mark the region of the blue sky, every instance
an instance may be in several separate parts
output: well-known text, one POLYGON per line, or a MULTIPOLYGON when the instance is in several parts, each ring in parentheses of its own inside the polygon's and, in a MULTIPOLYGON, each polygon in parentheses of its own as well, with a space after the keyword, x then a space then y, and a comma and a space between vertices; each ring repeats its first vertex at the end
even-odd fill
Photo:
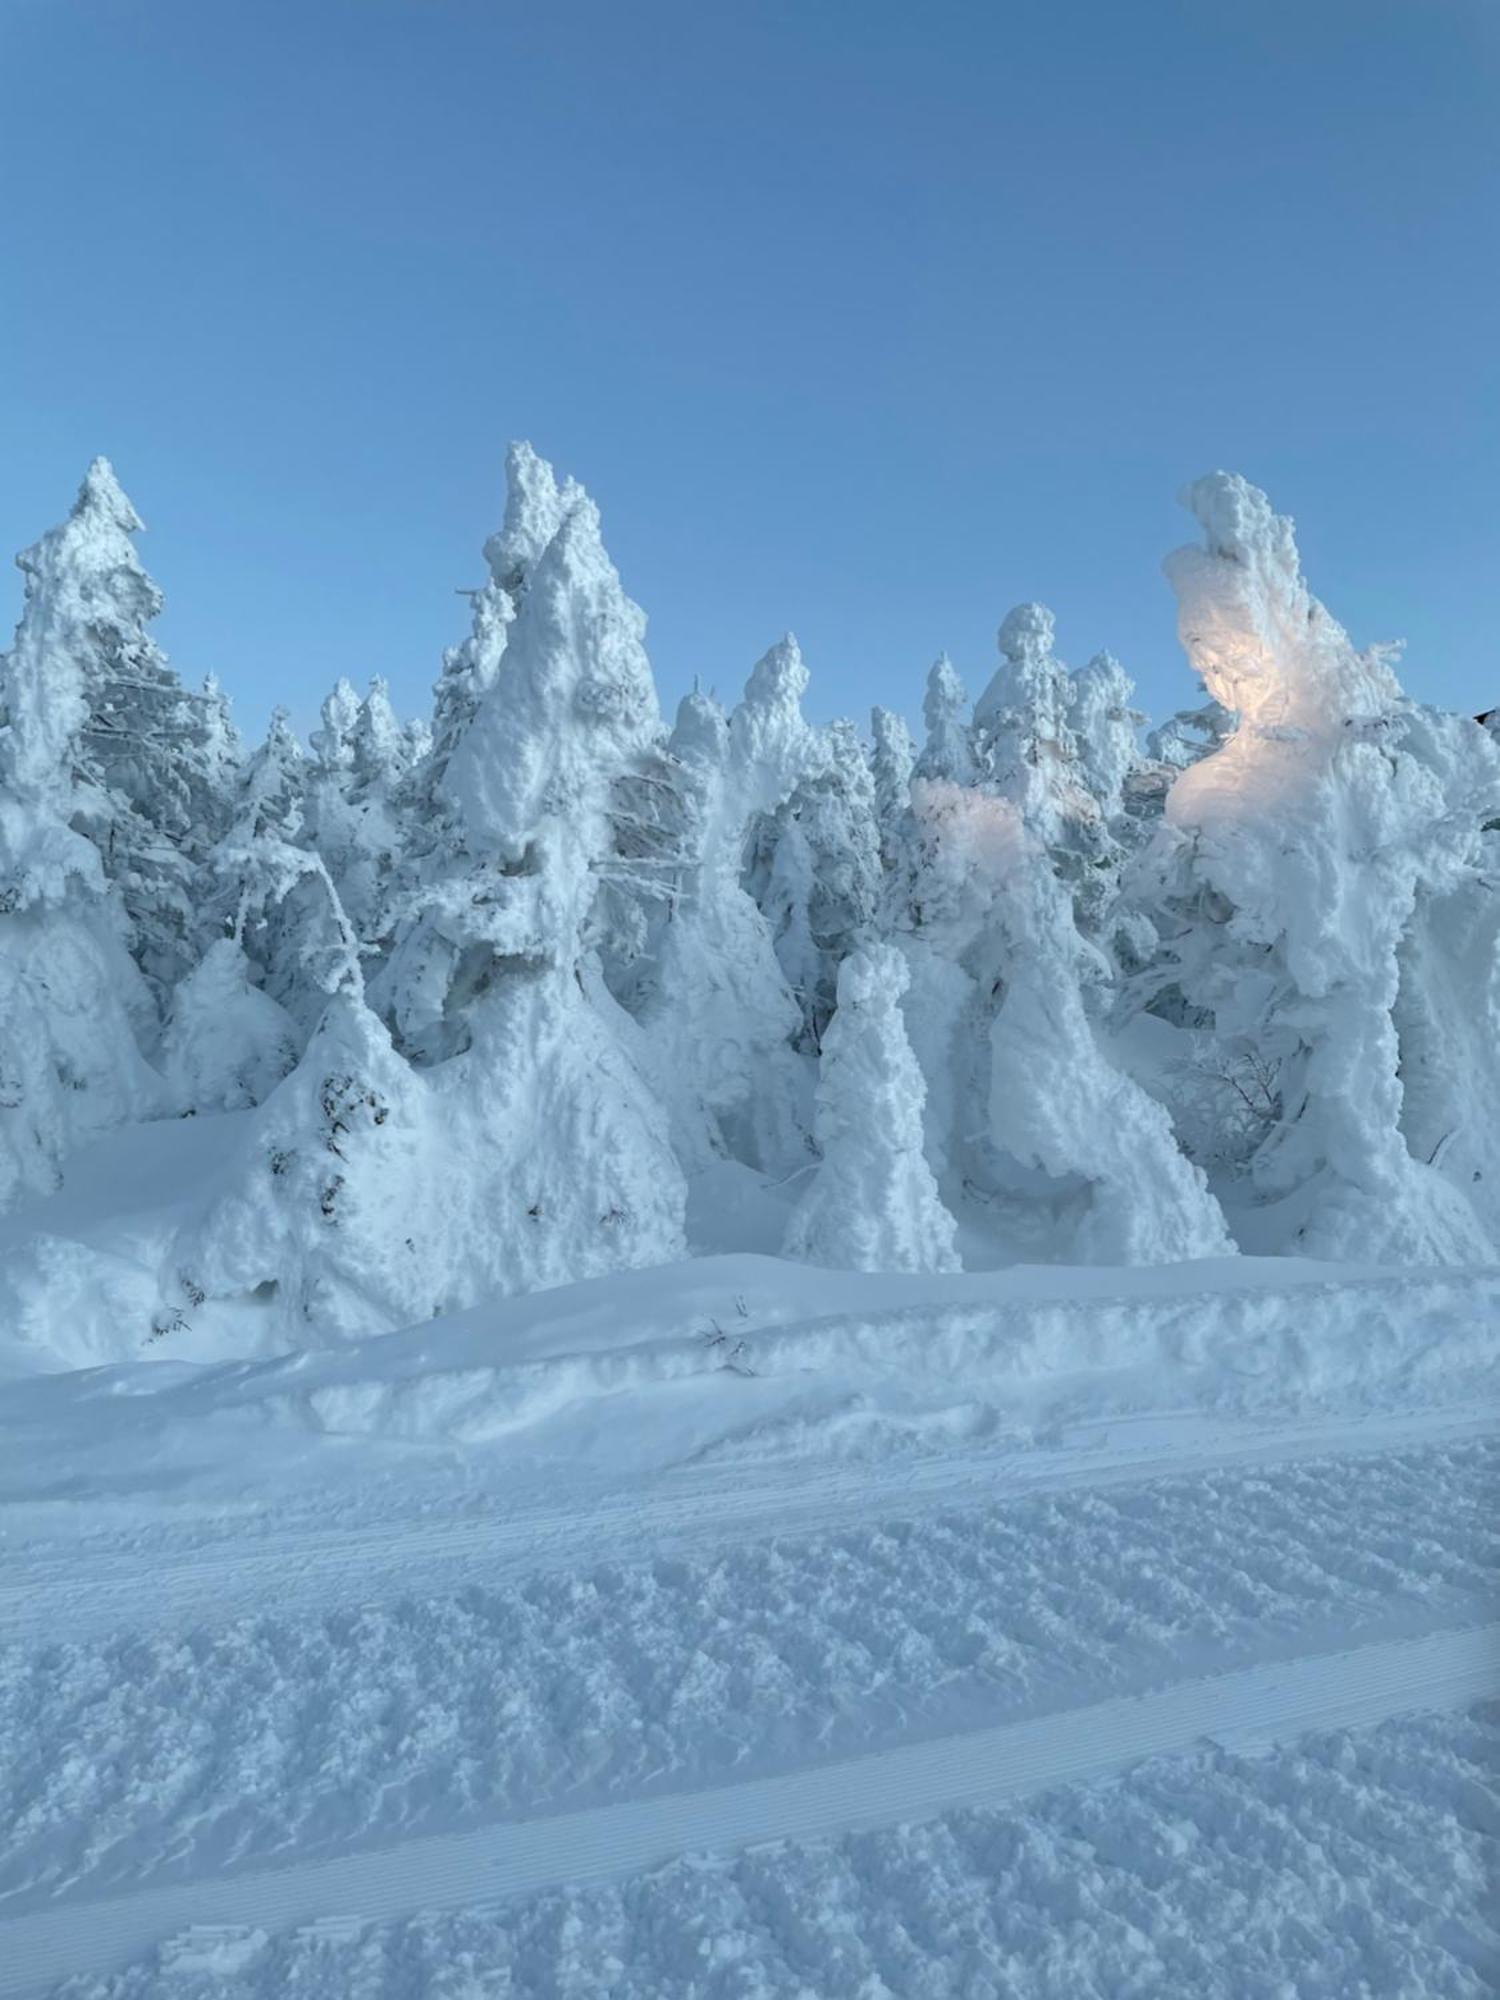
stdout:
MULTIPOLYGON (((335 675, 387 674, 402 710, 424 707, 442 647, 461 635, 481 542, 498 518, 504 440, 522 434, 595 492, 625 584, 644 605, 664 699, 699 677, 727 692, 787 625, 808 652, 817 714, 917 705, 927 662, 947 646, 975 692, 991 671, 998 618, 1024 596, 1053 604, 1065 658, 1112 646, 1158 712, 1192 698, 1158 562, 1188 531, 1175 491, 1215 464, 1245 471, 1297 518, 1312 585, 1360 639, 1406 636, 1411 691, 1460 706, 1500 701, 1500 255, 1500 9, 1490 1, 1064 0, 690 4, 667 0, 0 0, 0 285, 0 547, 19 548, 65 511, 87 458, 106 451, 151 527, 142 552, 169 597, 162 635, 186 676, 218 671, 252 731, 279 699, 305 724, 335 675)), ((6 628, 20 600, 13 574, 0 597, 6 628)))

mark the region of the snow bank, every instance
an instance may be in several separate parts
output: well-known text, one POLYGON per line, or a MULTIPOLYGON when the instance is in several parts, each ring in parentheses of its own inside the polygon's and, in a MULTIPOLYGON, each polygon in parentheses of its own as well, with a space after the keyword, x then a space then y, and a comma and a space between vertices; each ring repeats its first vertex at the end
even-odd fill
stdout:
POLYGON ((170 1371, 160 1387, 196 1415, 256 1409, 280 1422, 341 1435, 476 1441, 521 1436, 564 1415, 574 1429, 591 1405, 651 1434, 668 1457, 734 1436, 746 1450, 810 1415, 809 1449, 839 1427, 850 1396, 899 1413, 893 1430, 961 1405, 1009 1428, 1045 1427, 1061 1419, 1180 1409, 1246 1414, 1440 1405, 1493 1394, 1500 1383, 1500 1274, 1398 1274, 1247 1258, 1149 1269, 866 1277, 739 1255, 621 1274, 474 1309, 380 1338, 207 1372, 179 1390, 170 1371))

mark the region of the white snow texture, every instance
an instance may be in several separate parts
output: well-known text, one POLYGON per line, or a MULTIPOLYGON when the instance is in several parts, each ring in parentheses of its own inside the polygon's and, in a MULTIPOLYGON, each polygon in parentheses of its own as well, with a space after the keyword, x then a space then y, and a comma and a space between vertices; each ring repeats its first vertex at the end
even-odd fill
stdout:
POLYGON ((1106 652, 1070 672, 1045 605, 1021 604, 999 626, 1000 665, 973 710, 946 655, 929 672, 920 749, 899 717, 877 709, 871 737, 804 717, 808 670, 790 635, 768 650, 730 712, 695 690, 668 728, 659 714, 640 609, 624 594, 587 493, 518 444, 469 637, 446 654, 430 722, 402 727, 383 686, 333 688, 308 755, 279 715, 264 745, 244 756, 216 684, 189 694, 149 633, 162 599, 135 554, 140 521, 104 460, 92 465, 71 516, 23 556, 24 614, 0 673, 0 1210, 8 1211, 0 1316, 19 1366, 159 1354, 259 1352, 381 1333, 503 1295, 716 1250, 776 1250, 848 1270, 938 1272, 1027 1261, 1138 1264, 1269 1252, 1421 1264, 1485 1262, 1500 1243, 1500 923, 1491 911, 1500 751, 1489 730, 1403 697, 1389 650, 1358 651, 1302 580, 1292 528, 1245 480, 1215 472, 1186 493, 1203 541, 1168 558, 1184 648, 1210 699, 1140 742, 1126 669, 1106 652), (67 1187, 111 1134, 152 1132, 129 1220, 81 1222, 67 1187))

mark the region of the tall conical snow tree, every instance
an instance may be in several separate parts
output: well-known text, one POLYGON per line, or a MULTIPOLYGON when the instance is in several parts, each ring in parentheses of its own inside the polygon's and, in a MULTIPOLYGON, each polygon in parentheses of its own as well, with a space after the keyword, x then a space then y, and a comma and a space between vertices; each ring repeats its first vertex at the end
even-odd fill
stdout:
POLYGON ((1002 999, 991 1028, 990 1115, 995 1144, 1052 1182, 1048 1198, 1060 1228, 1057 1246, 1066 1261, 1113 1264, 1172 1262, 1232 1254, 1234 1246, 1203 1171, 1183 1157, 1167 1111, 1109 1057, 1084 1004, 1086 984, 1107 978, 1107 966, 1075 929, 1066 893, 1018 816, 997 910, 1003 947, 1002 999))
POLYGON ((390 897, 408 837, 405 788, 411 767, 411 743, 392 710, 386 681, 376 677, 363 700, 343 678, 323 704, 321 728, 312 734, 314 760, 308 779, 302 839, 322 857, 350 921, 363 942, 372 947, 386 929, 390 897))
POLYGON ((898 854, 903 838, 902 828, 910 803, 910 787, 916 763, 916 749, 905 721, 889 709, 876 705, 871 712, 872 747, 870 765, 874 789, 874 805, 882 865, 888 872, 898 865, 898 854))
POLYGON ((816 1056, 823 1031, 834 1009, 838 966, 869 929, 882 897, 882 866, 874 780, 869 758, 852 723, 840 719, 815 735, 807 772, 779 810, 764 817, 753 841, 747 879, 770 925, 777 952, 803 1017, 798 1046, 816 1056))
POLYGON ((1118 849, 1108 830, 1106 802, 1096 796, 1090 778, 1109 783, 1101 767, 1118 749, 1106 739, 1085 747, 1076 728, 1079 693, 1092 706, 1097 684, 1088 669, 1080 681, 1053 652, 1054 616, 1044 604, 1028 603, 1015 607, 1002 622, 998 636, 1002 664, 976 705, 973 732, 979 781, 1016 805, 1030 833, 1048 849, 1054 869, 1070 889, 1078 919, 1091 934, 1099 927, 1113 891, 1118 849))
POLYGON ((529 584, 531 573, 568 513, 584 494, 575 481, 558 482, 550 465, 527 442, 517 441, 509 446, 506 458, 506 503, 502 527, 485 541, 483 553, 488 574, 482 587, 472 593, 471 631, 464 642, 445 653, 442 674, 435 688, 430 755, 424 777, 429 797, 440 804, 440 788, 450 757, 496 679, 516 609, 529 584))
POLYGON ((924 779, 963 784, 971 782, 975 775, 972 744, 970 703, 962 682, 946 653, 939 655, 929 672, 923 706, 926 737, 916 767, 916 775, 924 779))
MULTIPOLYGON (((304 759, 296 746, 297 787, 302 805, 296 826, 283 825, 283 832, 317 851, 341 891, 355 860, 358 836, 351 796, 354 755, 353 741, 360 711, 360 699, 349 678, 341 676, 320 706, 320 725, 309 734, 310 758, 304 759)), ((273 721, 272 742, 263 748, 262 756, 280 757, 290 765, 291 730, 288 718, 281 711, 273 721)))
POLYGON ((440 789, 458 835, 445 866, 415 895, 392 965, 393 1011, 411 1027, 429 1019, 428 1048, 441 1059, 428 1080, 448 1122, 453 1150, 445 1197, 472 1221, 472 1252, 457 1284, 517 1290, 683 1253, 684 1176, 670 1148, 666 1114, 647 1090, 621 1023, 613 1020, 588 932, 601 880, 616 865, 613 804, 618 776, 655 751, 661 727, 638 608, 627 598, 601 543, 597 510, 577 486, 556 487, 547 469, 512 455, 522 486, 507 516, 512 548, 531 537, 497 674, 447 758, 440 789), (553 495, 560 516, 534 560, 528 552, 550 525, 553 495))
POLYGON ((689 1133, 689 1158, 698 1167, 715 1151, 765 1172, 788 1173, 807 1159, 811 1084, 809 1066, 792 1048, 802 1020, 764 915, 743 883, 744 862, 752 827, 785 800, 819 752, 800 708, 808 673, 790 634, 759 661, 731 718, 709 697, 694 691, 681 703, 670 743, 682 803, 681 880, 654 941, 655 972, 640 1012, 656 1073, 689 1133))
MULTIPOLYGON (((323 856, 306 838, 308 776, 306 759, 284 709, 273 711, 266 739, 245 763, 229 828, 208 857, 206 913, 214 938, 230 938, 243 953, 245 981, 272 1000, 294 1025, 298 1047, 303 1044, 360 957, 360 944, 323 856)), ((270 1016, 258 1009, 264 1031, 269 1032, 270 1016)), ((218 968, 222 975, 229 961, 219 953, 218 968)))
POLYGON ((17 559, 30 587, 16 646, 33 655, 42 674, 77 691, 60 753, 72 766, 71 824, 93 842, 129 921, 129 946, 159 1007, 195 957, 196 871, 219 832, 227 805, 223 709, 212 691, 193 694, 183 687, 148 630, 162 606, 161 592, 139 563, 132 538, 143 526, 104 458, 91 464, 69 519, 17 559))
POLYGON ((1103 650, 1074 672, 1071 718, 1084 785, 1096 803, 1106 824, 1116 822, 1123 811, 1126 781, 1141 760, 1136 731, 1143 718, 1133 707, 1134 685, 1118 658, 1103 650))
POLYGON ((464 1031, 446 1004, 455 979, 460 948, 439 913, 445 896, 470 867, 467 829, 447 781, 450 761, 500 674, 512 625, 536 564, 582 491, 573 481, 557 482, 552 467, 525 442, 514 442, 506 453, 506 501, 502 527, 483 543, 487 580, 471 594, 471 621, 468 636, 444 654, 425 751, 410 762, 393 804, 407 838, 388 890, 385 913, 393 930, 390 953, 370 977, 371 1002, 392 1027, 398 1044, 421 1062, 452 1055, 464 1031))
POLYGON ((164 1111, 165 1091, 140 1054, 134 1024, 149 1019, 152 1005, 126 947, 127 921, 98 849, 73 826, 98 804, 98 785, 85 768, 82 748, 90 714, 90 671, 107 639, 111 574, 129 599, 132 569, 93 558, 99 544, 114 559, 125 534, 102 465, 92 473, 72 517, 17 560, 25 578, 25 603, 12 650, 0 658, 0 1063, 0 1210, 26 1191, 45 1192, 59 1184, 67 1154, 104 1130, 164 1111))
POLYGON ((1031 827, 1050 845, 1060 839, 1067 823, 1087 811, 1081 798, 1079 750, 1072 724, 1074 685, 1068 669, 1053 651, 1055 621, 1052 612, 1042 604, 1024 603, 1009 611, 997 635, 1002 663, 975 705, 973 728, 977 764, 985 778, 1019 806, 1031 827))
POLYGON ((944 1207, 923 1150, 924 1081, 906 1035, 900 1003, 910 977, 904 960, 894 946, 873 944, 852 952, 839 966, 836 1010, 824 1037, 817 1097, 816 1133, 822 1160, 790 1220, 784 1246, 786 1254, 814 1263, 869 1271, 958 1271, 955 1221, 944 1207))

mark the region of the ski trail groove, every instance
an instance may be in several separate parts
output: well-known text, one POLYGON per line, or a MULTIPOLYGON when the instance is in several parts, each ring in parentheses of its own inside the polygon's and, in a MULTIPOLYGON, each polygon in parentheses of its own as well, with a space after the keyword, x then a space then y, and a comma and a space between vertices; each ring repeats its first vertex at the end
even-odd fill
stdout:
POLYGON ((762 1779, 414 1839, 396 1846, 91 1901, 80 1898, 0 1923, 0 2000, 23 2000, 69 1975, 107 1973, 183 1931, 202 1927, 282 1931, 345 1915, 357 1924, 496 1902, 559 1886, 616 1880, 695 1849, 735 1850, 767 1841, 813 1839, 927 1818, 955 1808, 996 1806, 1056 1785, 1103 1777, 1146 1757, 1189 1748, 1205 1739, 1244 1752, 1311 1730, 1368 1726, 1404 1711, 1457 1709, 1500 1692, 1500 1622, 1232 1672, 1011 1724, 896 1748, 762 1779))
POLYGON ((74 1550, 21 1554, 0 1589, 0 1644, 84 1641, 118 1630, 179 1630, 191 1623, 222 1625, 269 1608, 279 1614, 392 1599, 412 1590, 430 1594, 588 1562, 630 1559, 648 1545, 656 1556, 678 1556, 779 1535, 819 1531, 882 1514, 910 1518, 949 1507, 1073 1490, 1143 1484, 1157 1479, 1325 1457, 1373 1457, 1404 1447, 1461 1443, 1494 1435, 1500 1412, 1469 1409, 1393 1419, 1337 1419, 1289 1424, 1185 1421, 1185 1436, 1159 1436, 1145 1449, 1131 1442, 1136 1420, 1122 1418, 1079 1426, 1101 1440, 1097 1448, 945 1455, 929 1460, 825 1468, 732 1466, 708 1475, 680 1469, 643 1491, 592 1496, 572 1508, 523 1506, 414 1527, 380 1516, 330 1532, 290 1533, 266 1547, 214 1541, 182 1548, 74 1550))

